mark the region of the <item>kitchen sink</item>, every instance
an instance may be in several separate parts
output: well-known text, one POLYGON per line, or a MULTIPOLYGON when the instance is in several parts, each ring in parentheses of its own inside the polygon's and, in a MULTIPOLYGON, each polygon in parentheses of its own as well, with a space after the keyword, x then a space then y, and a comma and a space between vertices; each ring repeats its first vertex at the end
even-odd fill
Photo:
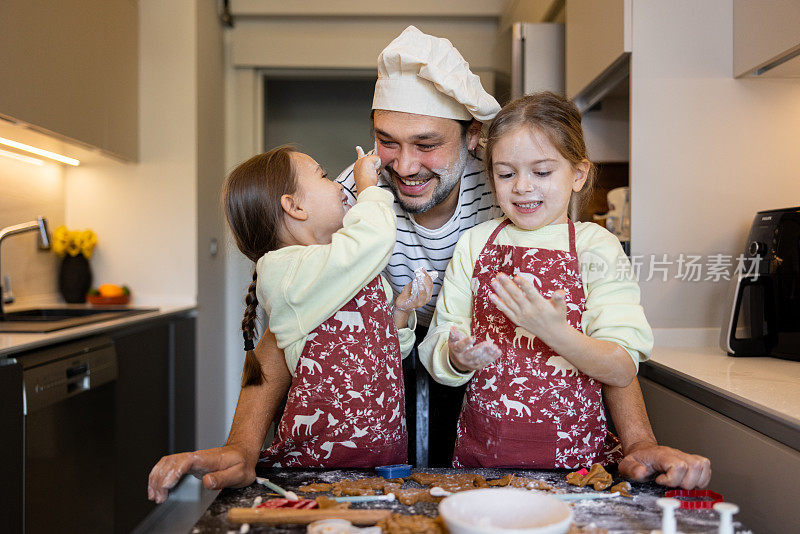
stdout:
POLYGON ((40 308, 11 312, 0 315, 0 332, 16 332, 45 333, 85 324, 99 322, 134 315, 157 311, 157 308, 92 307, 94 308, 40 308))

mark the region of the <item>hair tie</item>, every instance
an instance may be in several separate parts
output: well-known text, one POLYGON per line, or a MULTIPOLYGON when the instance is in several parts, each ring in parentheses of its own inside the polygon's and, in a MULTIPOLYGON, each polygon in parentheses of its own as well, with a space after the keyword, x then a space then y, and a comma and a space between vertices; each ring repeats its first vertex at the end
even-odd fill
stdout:
POLYGON ((246 339, 244 343, 244 350, 247 351, 253 351, 255 347, 254 348, 254 343, 252 339, 246 339))

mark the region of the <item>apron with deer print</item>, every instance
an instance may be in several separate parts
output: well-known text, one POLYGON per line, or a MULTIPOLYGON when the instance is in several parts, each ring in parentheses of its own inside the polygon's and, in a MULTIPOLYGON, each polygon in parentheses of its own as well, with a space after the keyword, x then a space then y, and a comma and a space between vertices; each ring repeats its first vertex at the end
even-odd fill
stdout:
POLYGON ((271 467, 369 467, 407 462, 407 441, 404 390, 398 335, 379 275, 369 283, 350 301, 308 335, 294 376, 276 438, 272 445, 261 453, 260 462, 271 467))
POLYGON ((506 218, 492 233, 474 265, 471 332, 478 342, 489 338, 502 350, 502 356, 475 374, 470 382, 458 422, 453 466, 464 467, 574 468, 595 463, 612 464, 622 457, 615 437, 608 433, 600 383, 582 373, 540 340, 508 319, 488 298, 492 291, 490 283, 498 273, 527 278, 546 299, 557 289, 566 292, 567 321, 574 328, 582 332, 581 319, 585 306, 585 297, 576 247, 574 223, 568 220, 569 251, 494 244, 497 235, 510 221, 506 218))

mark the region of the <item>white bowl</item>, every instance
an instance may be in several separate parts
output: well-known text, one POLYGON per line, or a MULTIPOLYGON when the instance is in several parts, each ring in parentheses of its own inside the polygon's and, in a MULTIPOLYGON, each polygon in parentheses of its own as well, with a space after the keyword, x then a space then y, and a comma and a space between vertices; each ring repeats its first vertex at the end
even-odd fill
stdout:
POLYGON ((572 511, 566 503, 549 495, 524 490, 508 488, 490 488, 459 492, 443 500, 439 505, 439 512, 451 534, 562 534, 567 532, 572 521, 572 511))

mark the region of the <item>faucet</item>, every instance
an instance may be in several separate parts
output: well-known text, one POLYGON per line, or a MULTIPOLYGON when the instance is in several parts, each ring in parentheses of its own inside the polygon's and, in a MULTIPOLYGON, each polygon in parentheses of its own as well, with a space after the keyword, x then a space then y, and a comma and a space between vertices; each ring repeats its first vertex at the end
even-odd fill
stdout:
MULTIPOLYGON (((0 251, 4 239, 13 235, 34 231, 39 231, 38 246, 39 250, 50 250, 50 239, 48 229, 47 221, 45 217, 38 217, 37 220, 0 229, 0 251)), ((3 314, 3 298, 0 298, 0 318, 3 314)), ((2 286, 0 283, 0 294, 2 294, 2 286)))

